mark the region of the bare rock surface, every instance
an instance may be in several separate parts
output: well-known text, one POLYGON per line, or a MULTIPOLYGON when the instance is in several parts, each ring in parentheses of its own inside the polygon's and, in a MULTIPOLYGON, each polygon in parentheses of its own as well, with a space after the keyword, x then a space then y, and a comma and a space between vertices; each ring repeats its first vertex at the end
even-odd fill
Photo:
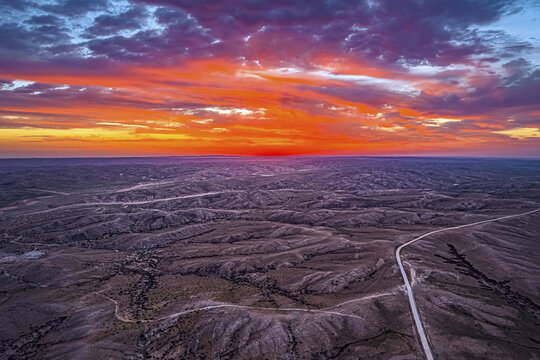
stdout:
MULTIPOLYGON (((531 160, 386 158, 195 158, 22 160, 0 160, 0 359, 420 359, 424 358, 394 255, 397 246, 430 231, 540 208, 540 162, 531 160)), ((540 289, 540 212, 521 217, 434 234, 404 249, 402 255, 435 358, 439 359, 540 359, 540 289)))

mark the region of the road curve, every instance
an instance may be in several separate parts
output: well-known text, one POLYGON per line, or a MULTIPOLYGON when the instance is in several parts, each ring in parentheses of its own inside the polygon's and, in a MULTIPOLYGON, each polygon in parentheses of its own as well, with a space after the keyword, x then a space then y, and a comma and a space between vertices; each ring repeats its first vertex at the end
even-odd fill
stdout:
POLYGON ((451 227, 437 230, 429 232, 418 237, 403 244, 397 248, 395 254, 397 263, 398 263, 401 274, 403 278, 407 293, 416 328, 425 354, 428 360, 432 360, 434 359, 431 348, 428 341, 414 298, 412 288, 402 262, 401 257, 401 250, 405 247, 421 239, 433 234, 442 232, 452 230, 493 222, 505 219, 527 215, 540 211, 540 207, 538 209, 518 214, 505 216, 487 220, 480 221, 468 224, 451 227))
POLYGON ((281 312, 296 312, 315 313, 340 316, 345 317, 362 320, 366 319, 362 316, 330 310, 332 309, 349 303, 372 299, 378 297, 392 295, 392 292, 375 294, 343 302, 330 307, 319 309, 291 308, 281 308, 259 307, 234 304, 222 303, 196 308, 185 310, 161 317, 153 319, 131 319, 124 316, 121 313, 118 301, 98 291, 99 292, 92 292, 92 294, 100 296, 108 300, 114 304, 115 308, 114 314, 117 320, 127 323, 146 323, 160 321, 178 317, 192 313, 222 308, 240 308, 252 310, 263 310, 281 312))
POLYGON ((217 191, 213 192, 199 193, 177 196, 173 197, 139 201, 125 202, 96 202, 80 203, 60 206, 43 210, 33 212, 25 213, 20 214, 23 215, 33 215, 52 212, 59 210, 69 209, 72 208, 108 206, 118 206, 123 205, 127 206, 132 205, 142 205, 154 203, 165 202, 174 200, 178 200, 191 198, 202 197, 213 195, 227 193, 238 192, 241 190, 227 190, 225 191, 217 191))
MULTIPOLYGON (((117 206, 143 205, 178 200, 192 198, 203 197, 213 195, 229 193, 235 193, 246 192, 250 190, 239 190, 229 189, 231 190, 214 191, 212 192, 198 193, 183 195, 166 198, 126 202, 122 201, 108 202, 95 202, 79 203, 59 206, 42 210, 24 213, 19 214, 22 215, 34 215, 53 212, 58 210, 62 210, 74 208, 90 207, 117 206)), ((282 189, 270 189, 265 191, 311 191, 291 188, 284 188, 282 189)), ((0 208, 0 214, 5 211, 18 208, 18 206, 12 206, 4 208, 0 208)), ((212 209, 216 211, 220 209, 212 209)))

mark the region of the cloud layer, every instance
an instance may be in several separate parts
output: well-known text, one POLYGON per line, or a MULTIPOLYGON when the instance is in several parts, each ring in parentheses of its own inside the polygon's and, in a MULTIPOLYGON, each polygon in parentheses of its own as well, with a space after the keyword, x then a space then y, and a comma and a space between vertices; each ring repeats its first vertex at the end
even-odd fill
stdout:
POLYGON ((5 14, 0 21, 0 156, 44 156, 182 154, 390 154, 540 156, 540 37, 529 30, 540 25, 540 5, 531 1, 487 0, 394 0, 388 1, 364 0, 271 0, 95 0, 0 0, 0 10, 5 14))

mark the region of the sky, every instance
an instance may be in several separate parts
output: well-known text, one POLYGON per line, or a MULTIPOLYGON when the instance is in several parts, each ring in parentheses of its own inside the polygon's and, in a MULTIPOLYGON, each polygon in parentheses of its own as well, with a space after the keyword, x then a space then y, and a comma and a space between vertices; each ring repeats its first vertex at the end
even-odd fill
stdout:
POLYGON ((372 155, 540 157, 540 1, 480 0, 97 0, 0 0, 0 115, 0 157, 158 156, 163 155, 372 155))

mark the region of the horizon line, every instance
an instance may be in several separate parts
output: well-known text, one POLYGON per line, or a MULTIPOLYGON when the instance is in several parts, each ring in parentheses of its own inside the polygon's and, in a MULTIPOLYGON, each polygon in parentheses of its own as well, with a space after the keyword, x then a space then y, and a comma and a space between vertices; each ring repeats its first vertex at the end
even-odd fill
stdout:
POLYGON ((0 157, 0 161, 11 160, 80 160, 103 159, 149 159, 172 158, 415 158, 438 159, 490 159, 523 160, 540 160, 540 155, 524 156, 498 156, 466 155, 293 155, 228 155, 212 154, 210 155, 157 155, 135 156, 89 156, 67 157, 0 157))

